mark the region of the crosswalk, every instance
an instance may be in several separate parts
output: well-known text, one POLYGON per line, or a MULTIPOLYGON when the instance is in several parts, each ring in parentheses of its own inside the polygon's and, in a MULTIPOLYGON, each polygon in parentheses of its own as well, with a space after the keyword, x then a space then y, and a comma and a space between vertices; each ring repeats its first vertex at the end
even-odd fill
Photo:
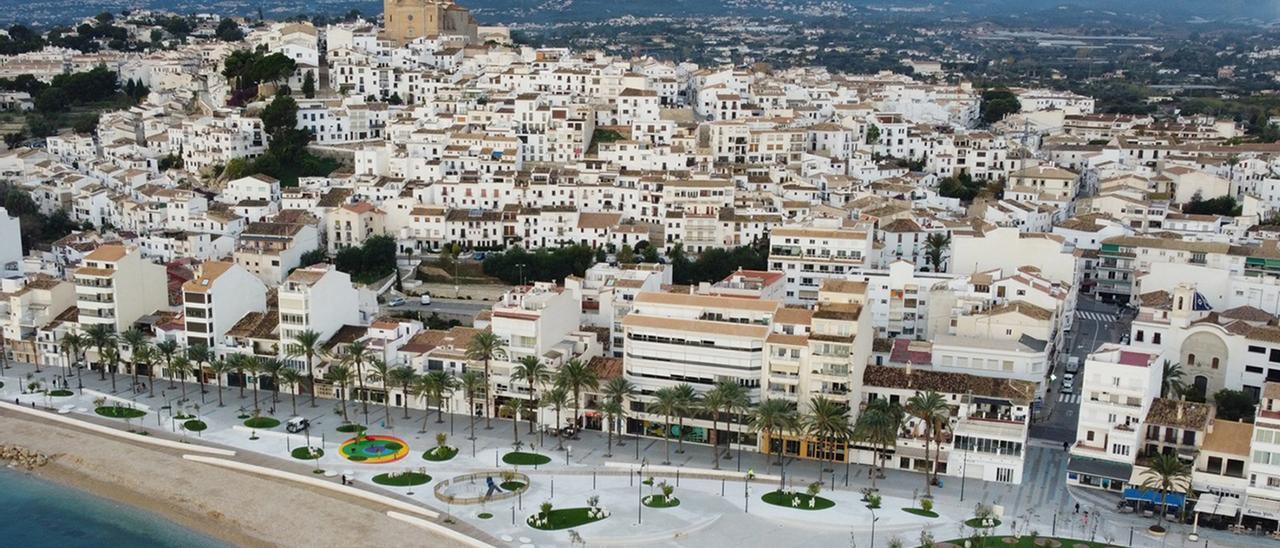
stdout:
POLYGON ((1058 401, 1061 403, 1080 403, 1080 394, 1062 394, 1060 393, 1058 401))
POLYGON ((1098 322, 1113 322, 1117 321, 1117 317, 1115 315, 1089 311, 1077 311, 1076 316, 1085 319, 1098 322))

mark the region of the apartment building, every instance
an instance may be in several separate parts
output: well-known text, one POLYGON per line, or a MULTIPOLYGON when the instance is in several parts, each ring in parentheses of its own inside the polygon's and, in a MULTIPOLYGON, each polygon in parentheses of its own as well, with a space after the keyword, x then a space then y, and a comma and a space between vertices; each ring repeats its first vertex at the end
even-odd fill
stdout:
POLYGON ((76 286, 72 283, 41 274, 28 277, 0 278, 0 320, 3 326, 4 347, 14 360, 31 363, 51 363, 49 359, 56 359, 58 349, 49 347, 53 339, 43 340, 37 337, 38 331, 77 303, 76 286))
POLYGON ((267 288, 263 282, 242 266, 228 261, 207 261, 201 265, 195 277, 182 285, 183 294, 186 346, 202 346, 212 349, 231 328, 250 312, 266 312, 267 288))
POLYGON ((344 325, 360 325, 360 312, 358 290, 353 286, 349 275, 338 270, 331 265, 323 263, 294 270, 279 288, 278 298, 279 306, 279 340, 287 345, 296 339, 299 333, 308 330, 318 332, 322 339, 329 339, 344 325))
POLYGON ((320 249, 318 230, 312 224, 281 222, 255 222, 248 225, 240 235, 233 257, 236 263, 242 266, 270 286, 275 286, 284 282, 290 271, 300 265, 302 256, 308 252, 320 249))
POLYGON ((876 265, 874 236, 868 227, 846 227, 840 224, 815 222, 809 225, 789 225, 771 230, 770 237, 769 270, 785 272, 786 278, 786 303, 812 302, 817 299, 822 280, 830 278, 844 278, 848 272, 876 265))
POLYGON ((346 204, 339 207, 329 214, 327 221, 328 230, 327 235, 328 248, 331 254, 335 254, 343 248, 361 246, 368 237, 386 234, 386 213, 369 202, 359 202, 352 204, 346 204))
POLYGON ((75 281, 79 322, 82 328, 98 324, 108 325, 112 331, 123 332, 142 316, 169 308, 167 292, 162 290, 167 284, 165 268, 144 259, 140 247, 117 244, 102 245, 84 257, 83 265, 73 270, 72 276, 75 281))
POLYGON ((1071 445, 1067 479, 1069 484, 1120 492, 1131 479, 1138 454, 1143 448, 1143 423, 1160 392, 1163 359, 1158 352, 1109 343, 1103 345, 1086 359, 1080 387, 1081 399, 1076 441, 1071 445))
POLYGON ((671 284, 672 269, 670 265, 647 263, 613 265, 606 263, 598 263, 587 270, 583 277, 569 276, 564 281, 564 288, 580 302, 583 326, 607 329, 609 336, 602 350, 607 356, 622 357, 624 347, 621 321, 631 310, 636 296, 642 292, 660 292, 663 286, 671 284))

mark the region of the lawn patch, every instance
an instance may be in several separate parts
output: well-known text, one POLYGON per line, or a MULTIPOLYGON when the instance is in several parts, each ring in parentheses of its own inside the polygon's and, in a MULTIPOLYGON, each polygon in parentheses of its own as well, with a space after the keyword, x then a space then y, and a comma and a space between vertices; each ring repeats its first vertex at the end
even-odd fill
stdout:
POLYGON ((835 502, 829 499, 813 496, 803 493, 798 493, 790 494, 780 490, 776 490, 765 494, 760 498, 765 502, 777 506, 805 510, 821 510, 830 508, 835 506, 835 502), (811 498, 813 502, 812 508, 810 505, 811 498))
POLYGON ((511 452, 506 454, 502 457, 502 461, 508 464, 517 465, 526 465, 530 466, 547 464, 551 462, 551 458, 545 455, 525 452, 511 452))
POLYGON ((940 515, 935 512, 931 511, 927 511, 919 508, 902 508, 902 511, 915 515, 930 518, 936 518, 940 515))
POLYGON ((517 481, 511 480, 513 481, 505 481, 498 485, 504 491, 511 492, 518 491, 525 488, 526 484, 523 482, 517 481))
POLYGON ((529 517, 525 522, 533 528, 546 531, 566 529, 584 525, 605 519, 608 515, 601 510, 584 507, 553 510, 545 515, 539 513, 529 517))
POLYGON ((641 500, 646 507, 655 508, 670 508, 679 506, 680 500, 675 497, 666 497, 660 494, 655 495, 650 495, 641 500))
POLYGON ((100 415, 105 417, 114 418, 127 419, 138 418, 146 415, 146 412, 138 409, 120 406, 104 406, 96 408, 95 412, 100 415))
POLYGON ((493 516, 493 514, 488 512, 483 512, 479 514, 476 516, 480 519, 491 519, 493 516))
POLYGON ((355 433, 353 432, 368 430, 365 426, 357 424, 351 423, 340 425, 337 429, 338 432, 349 433, 355 433))
POLYGON ((372 478, 373 482, 380 485, 403 487, 421 485, 430 482, 432 478, 430 475, 418 472, 401 472, 397 473, 385 473, 377 475, 372 478))
POLYGON ((322 448, 310 447, 296 447, 291 452, 291 457, 302 460, 313 460, 324 456, 324 451, 322 448))
POLYGON ((1082 546, 1090 548, 1111 548, 1116 545, 1060 537, 1026 536, 1016 538, 1009 536, 984 536, 981 540, 967 538, 955 539, 944 542, 953 546, 965 546, 967 542, 974 548, 1040 548, 1051 545, 1054 540, 1064 547, 1071 547, 1082 546))
POLYGON ((456 456, 459 452, 457 448, 446 446, 441 446, 423 453, 422 458, 429 461, 438 462, 448 461, 456 456))
POLYGON ((280 421, 271 417, 255 417, 247 420, 243 423, 246 427, 264 429, 276 427, 280 424, 280 421))
POLYGON ((973 528, 992 528, 999 527, 1002 523, 999 519, 991 518, 992 520, 991 525, 985 525, 983 519, 974 517, 976 518, 971 518, 965 521, 966 526, 973 528))
MULTIPOLYGON (((64 389, 55 389, 57 390, 50 391, 48 395, 55 397, 66 397, 74 395, 72 391, 64 389)), ((4 385, 0 384, 0 388, 4 385)))
POLYGON ((202 421, 193 419, 187 421, 183 423, 183 428, 189 431, 198 432, 206 430, 208 427, 206 423, 202 421))

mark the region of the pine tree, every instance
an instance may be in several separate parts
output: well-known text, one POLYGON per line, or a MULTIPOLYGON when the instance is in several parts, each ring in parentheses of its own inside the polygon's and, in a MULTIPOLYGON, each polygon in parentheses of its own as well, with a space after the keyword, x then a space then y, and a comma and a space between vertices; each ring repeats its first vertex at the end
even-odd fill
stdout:
POLYGON ((302 91, 305 97, 309 99, 315 97, 315 80, 313 71, 309 71, 305 74, 302 86, 302 91))

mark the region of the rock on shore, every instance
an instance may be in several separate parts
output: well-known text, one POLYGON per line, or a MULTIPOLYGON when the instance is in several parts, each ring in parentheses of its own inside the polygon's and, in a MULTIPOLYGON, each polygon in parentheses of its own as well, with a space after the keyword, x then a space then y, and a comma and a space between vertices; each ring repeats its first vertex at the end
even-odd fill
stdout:
POLYGON ((39 452, 15 445, 6 445, 0 445, 0 461, 7 461, 12 465, 21 467, 30 470, 45 466, 49 461, 49 457, 39 452))

